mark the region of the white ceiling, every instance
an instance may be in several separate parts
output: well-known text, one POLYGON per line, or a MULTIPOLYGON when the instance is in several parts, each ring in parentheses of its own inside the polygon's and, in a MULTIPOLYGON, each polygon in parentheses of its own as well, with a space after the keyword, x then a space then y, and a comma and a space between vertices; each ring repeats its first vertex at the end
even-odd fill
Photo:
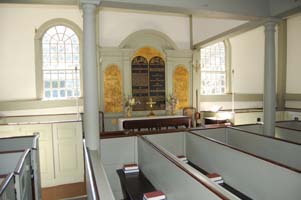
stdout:
POLYGON ((122 8, 140 10, 166 12, 178 13, 197 16, 220 18, 227 18, 245 20, 251 20, 275 16, 285 16, 293 12, 301 12, 301 0, 0 0, 0 3, 17 3, 46 4, 69 5, 79 5, 79 2, 100 2, 100 7, 122 8))

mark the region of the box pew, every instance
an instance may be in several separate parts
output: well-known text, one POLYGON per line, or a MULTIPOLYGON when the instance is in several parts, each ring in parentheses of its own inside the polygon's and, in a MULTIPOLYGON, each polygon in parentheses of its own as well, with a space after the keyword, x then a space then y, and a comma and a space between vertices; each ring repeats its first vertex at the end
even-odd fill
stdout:
POLYGON ((147 137, 143 136, 138 136, 138 161, 140 169, 157 190, 161 190, 167 197, 167 199, 178 200, 188 199, 191 200, 208 199, 212 200, 217 199, 240 199, 235 196, 209 180, 207 177, 201 174, 194 169, 183 163, 177 159, 174 155, 167 151, 163 148, 150 141, 147 137))
MULTIPOLYGON (((278 138, 294 142, 299 143, 301 143, 301 123, 298 121, 280 121, 282 122, 277 122, 275 128, 275 137, 278 138)), ((252 124, 248 125, 244 125, 234 126, 237 128, 242 130, 249 131, 254 133, 263 134, 263 125, 261 124, 252 124)))
POLYGON ((253 199, 268 200, 281 200, 286 199, 295 200, 299 200, 301 196, 300 190, 301 186, 301 178, 300 171, 296 171, 276 164, 277 163, 272 162, 249 153, 244 152, 238 149, 233 147, 201 135, 192 132, 186 134, 186 155, 189 161, 208 172, 211 173, 217 172, 222 176, 226 183, 228 183, 232 186, 253 199))
POLYGON ((0 138, 0 151, 7 151, 24 150, 30 148, 31 150, 31 165, 33 169, 33 179, 34 183, 35 199, 41 199, 41 185, 40 172, 39 151, 39 135, 31 135, 29 136, 18 136, 14 137, 0 138))
POLYGON ((89 150, 84 140, 84 148, 85 166, 85 170, 87 194, 89 200, 115 200, 106 174, 101 160, 99 155, 97 151, 93 151, 89 150))
MULTIPOLYGON (((144 136, 147 138, 157 146, 162 147, 168 152, 173 154, 173 156, 178 156, 182 155, 186 156, 186 142, 185 140, 187 132, 182 132, 180 133, 159 134, 144 136), (169 144, 172 143, 174 144, 169 144)), ((241 199, 250 199, 245 195, 231 186, 227 183, 226 183, 219 185, 223 189, 228 191, 235 195, 241 199)), ((209 172, 208 172, 187 160, 187 164, 199 172, 196 173, 201 173, 207 180, 207 176, 204 176, 209 174, 209 172)), ((209 129, 208 131, 212 133, 218 133, 218 129, 209 129)), ((220 137, 218 138, 222 138, 224 137, 220 137)))
POLYGON ((15 186, 15 178, 13 173, 9 173, 11 174, 6 175, 0 183, 0 200, 12 200, 16 199, 15 186))
MULTIPOLYGON (((15 184, 14 188, 16 192, 16 199, 21 200, 26 200, 33 199, 32 183, 31 174, 32 167, 31 166, 31 158, 30 149, 26 149, 28 150, 20 151, 12 151, 0 152, 0 174, 8 174, 12 172, 14 177, 15 184)), ((10 187, 6 187, 6 189, 10 189, 10 187)), ((2 193, 6 193, 5 191, 2 193)))
POLYGON ((194 130, 191 132, 207 137, 211 138, 229 145, 239 149, 256 155, 273 161, 277 163, 286 167, 294 169, 299 170, 301 169, 301 161, 300 157, 301 153, 301 145, 288 141, 276 138, 254 133, 247 131, 234 127, 230 127, 226 129, 216 129, 213 131, 209 129, 198 130, 194 130), (223 134, 226 139, 224 140, 220 140, 223 134))
POLYGON ((297 120, 291 120, 289 121, 282 121, 276 122, 276 126, 279 127, 285 128, 292 129, 299 131, 301 131, 301 121, 297 120))

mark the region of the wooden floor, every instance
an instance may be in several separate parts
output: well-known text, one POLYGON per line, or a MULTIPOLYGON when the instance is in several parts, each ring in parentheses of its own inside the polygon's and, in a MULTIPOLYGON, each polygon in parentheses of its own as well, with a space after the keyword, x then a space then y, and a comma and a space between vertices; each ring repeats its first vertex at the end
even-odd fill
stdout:
POLYGON ((77 197, 86 195, 86 186, 84 182, 79 182, 81 183, 74 183, 70 184, 62 185, 46 188, 42 188, 42 199, 45 200, 57 200, 69 198, 73 197, 77 197))

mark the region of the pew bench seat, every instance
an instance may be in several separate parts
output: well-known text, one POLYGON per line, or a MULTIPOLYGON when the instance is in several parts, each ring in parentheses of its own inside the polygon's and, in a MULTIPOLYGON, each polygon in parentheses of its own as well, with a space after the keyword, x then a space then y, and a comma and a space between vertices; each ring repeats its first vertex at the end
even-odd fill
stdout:
MULTIPOLYGON (((219 184, 219 185, 233 194, 243 200, 252 200, 252 199, 239 191, 232 187, 226 183, 225 182, 221 184, 219 184)), ((194 168, 200 172, 205 175, 208 175, 209 173, 203 169, 189 161, 188 162, 187 164, 194 168)))
POLYGON ((154 186, 151 183, 144 175, 141 171, 139 173, 125 174, 122 169, 117 169, 117 173, 119 177, 122 189, 123 194, 126 200, 142 200, 143 198, 143 194, 149 192, 151 192, 156 190, 154 186))

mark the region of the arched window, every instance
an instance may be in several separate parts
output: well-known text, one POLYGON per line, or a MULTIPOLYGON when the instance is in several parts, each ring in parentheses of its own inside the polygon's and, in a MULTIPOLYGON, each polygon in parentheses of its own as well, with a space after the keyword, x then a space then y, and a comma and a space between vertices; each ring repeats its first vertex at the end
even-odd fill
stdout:
POLYGON ((227 75, 226 50, 225 42, 219 42, 201 49, 200 52, 201 77, 201 95, 217 95, 224 94, 226 93, 227 85, 227 79, 228 79, 227 75))
POLYGON ((80 96, 80 54, 79 39, 73 30, 68 27, 62 25, 58 25, 50 28, 46 31, 42 38, 42 63, 43 85, 43 99, 64 99, 72 97, 76 97, 80 96))
POLYGON ((50 20, 41 25, 36 31, 35 38, 36 70, 36 86, 37 98, 41 99, 50 100, 70 99, 74 97, 80 97, 82 93, 81 74, 81 42, 82 32, 79 26, 70 20, 59 18, 50 20))

